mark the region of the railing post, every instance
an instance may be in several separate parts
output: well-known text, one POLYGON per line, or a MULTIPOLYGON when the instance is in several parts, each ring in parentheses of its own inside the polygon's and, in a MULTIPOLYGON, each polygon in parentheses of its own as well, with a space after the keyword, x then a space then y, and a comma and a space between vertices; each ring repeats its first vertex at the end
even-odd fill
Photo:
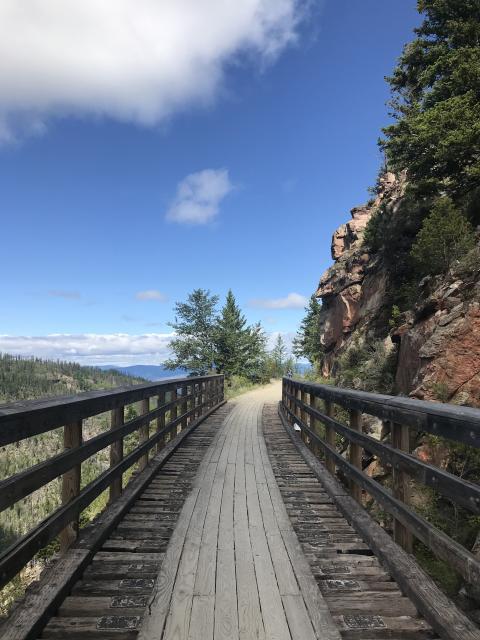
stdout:
MULTIPOLYGON (((358 469, 362 471, 362 446, 350 442, 349 449, 349 462, 358 469)), ((354 409, 350 411, 350 429, 360 432, 362 429, 362 416, 360 411, 354 409)), ((361 503, 362 493, 361 487, 351 478, 350 487, 351 494, 357 501, 361 503)))
POLYGON ((214 390, 214 380, 210 378, 207 382, 207 387, 208 407, 209 409, 213 408, 214 405, 215 407, 214 390))
POLYGON ((195 407, 196 405, 195 417, 198 419, 200 416, 201 409, 200 408, 200 400, 199 396, 200 392, 200 385, 197 381, 194 386, 195 390, 195 407))
POLYGON ((295 386, 294 395, 295 399, 294 406, 294 414, 296 418, 300 418, 300 410, 299 406, 297 402, 300 398, 300 390, 296 387, 295 386))
MULTIPOLYGON (((188 406, 186 398, 187 392, 188 394, 188 389, 187 385, 183 385, 181 389, 181 393, 183 398, 185 398, 181 405, 181 415, 185 414, 188 410, 188 406)), ((181 428, 184 429, 188 426, 188 419, 186 416, 182 421, 181 428)))
MULTIPOLYGON (((336 447, 336 435, 335 431, 333 427, 327 424, 326 429, 326 441, 334 450, 336 447)), ((335 475, 336 469, 335 459, 332 455, 328 454, 326 456, 326 466, 328 471, 333 475, 335 475)), ((327 400, 324 401, 325 407, 325 415, 328 417, 332 417, 333 413, 333 409, 331 401, 327 400)))
MULTIPOLYGON (((392 472, 393 496, 405 504, 409 504, 409 485, 408 474, 403 471, 393 467, 392 472)), ((391 445, 397 449, 410 453, 410 438, 408 426, 392 422, 391 425, 391 445)), ((395 542, 401 546, 408 553, 412 553, 413 547, 413 538, 411 532, 398 520, 394 519, 393 525, 394 527, 393 533, 395 542)))
MULTIPOLYGON (((302 405, 306 403, 306 392, 302 389, 300 392, 300 401, 302 404, 300 407, 300 419, 305 425, 306 423, 306 414, 305 410, 302 405)), ((302 428, 301 435, 302 439, 305 444, 307 441, 307 437, 306 433, 305 433, 302 428)))
MULTIPOLYGON (((79 494, 81 486, 81 463, 63 474, 62 479, 61 497, 62 505, 66 504, 79 494)), ((64 426, 64 450, 76 448, 82 444, 82 420, 64 426)), ((61 552, 66 551, 77 538, 79 529, 79 519, 75 518, 59 535, 61 552)))
MULTIPOLYGON (((178 416, 178 406, 176 405, 170 409, 170 423, 174 421, 178 416)), ((170 401, 176 400, 178 398, 177 387, 175 387, 170 393, 170 401)), ((178 434, 178 425, 177 425, 169 431, 170 435, 170 440, 178 434), (175 433, 172 437, 172 431, 174 429, 175 433)))
MULTIPOLYGON (((161 431, 165 426, 165 410, 157 417, 156 424, 156 432, 161 431)), ((157 408, 165 404, 165 400, 166 396, 165 391, 161 390, 158 395, 157 400, 157 408)), ((157 452, 160 452, 164 445, 164 438, 158 441, 156 449, 157 449, 157 452)))
MULTIPOLYGON (((320 437, 321 435, 318 430, 318 426, 319 424, 317 419, 312 415, 310 415, 310 427, 314 433, 320 437)), ((316 397, 311 391, 309 397, 309 404, 312 409, 316 409, 316 397)), ((320 449, 318 444, 313 443, 313 451, 315 456, 319 457, 320 449)))
MULTIPOLYGON (((147 423, 141 426, 139 430, 139 445, 147 441, 149 437, 149 421, 147 423)), ((139 458, 138 466, 138 470, 141 471, 147 467, 148 461, 148 452, 139 458)), ((141 415, 148 413, 150 410, 150 402, 149 398, 141 400, 141 415)))
MULTIPOLYGON (((123 459, 123 438, 121 438, 110 445, 110 466, 112 467, 118 463, 123 459)), ((124 424, 124 406, 113 409, 111 412, 111 428, 112 430, 124 424)), ((122 474, 119 477, 115 478, 110 486, 110 503, 121 495, 122 491, 122 474)))

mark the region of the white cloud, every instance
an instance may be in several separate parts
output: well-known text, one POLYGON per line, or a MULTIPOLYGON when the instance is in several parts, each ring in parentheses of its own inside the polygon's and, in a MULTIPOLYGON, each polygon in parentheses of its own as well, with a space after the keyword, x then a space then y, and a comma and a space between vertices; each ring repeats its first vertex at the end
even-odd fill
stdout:
POLYGON ((120 365, 137 364, 157 364, 163 362, 169 355, 169 343, 172 337, 173 333, 151 333, 140 335, 134 335, 122 333, 113 334, 53 334, 42 336, 22 336, 0 335, 0 352, 15 354, 23 356, 35 356, 50 359, 59 359, 94 365, 99 364, 116 364, 120 365))
POLYGON ((168 298, 163 293, 157 290, 146 290, 137 292, 135 297, 139 300, 154 300, 164 302, 168 298))
POLYGON ((221 201, 232 191, 233 187, 226 169, 206 169, 189 175, 178 184, 176 197, 167 211, 166 219, 173 222, 192 224, 206 224, 218 215, 221 201))
POLYGON ((173 113, 194 104, 208 105, 213 100, 221 84, 226 66, 247 54, 257 65, 273 61, 285 47, 296 39, 299 24, 309 0, 243 0, 239 2, 220 0, 25 0, 1 0, 0 8, 0 138, 6 141, 13 139, 12 129, 18 124, 25 133, 42 134, 48 116, 79 115, 106 116, 150 126, 160 122, 173 113))
POLYGON ((301 294, 295 293, 290 293, 285 297, 281 298, 261 299, 254 299, 249 302, 250 307, 254 307, 268 309, 292 309, 303 308, 307 303, 307 298, 301 294))

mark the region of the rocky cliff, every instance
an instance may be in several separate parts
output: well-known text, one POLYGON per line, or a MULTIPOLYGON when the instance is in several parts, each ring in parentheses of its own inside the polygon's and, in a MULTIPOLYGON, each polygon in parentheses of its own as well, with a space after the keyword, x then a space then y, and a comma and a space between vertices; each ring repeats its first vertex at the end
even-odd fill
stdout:
MULTIPOLYGON (((405 177, 398 179, 390 172, 380 179, 376 198, 365 205, 352 209, 350 221, 340 226, 333 235, 331 250, 334 263, 322 276, 316 294, 322 300, 321 323, 321 340, 324 351, 322 374, 326 376, 338 374, 341 364, 352 350, 369 347, 380 344, 384 354, 393 357, 392 392, 424 399, 433 399, 480 406, 480 262, 478 248, 464 260, 455 264, 446 276, 424 278, 419 284, 415 303, 406 311, 392 315, 392 308, 395 303, 395 292, 382 255, 370 252, 362 239, 368 222, 381 205, 392 216, 399 215, 399 208, 405 189, 405 177)), ((360 387, 363 383, 360 379, 352 384, 360 387)))

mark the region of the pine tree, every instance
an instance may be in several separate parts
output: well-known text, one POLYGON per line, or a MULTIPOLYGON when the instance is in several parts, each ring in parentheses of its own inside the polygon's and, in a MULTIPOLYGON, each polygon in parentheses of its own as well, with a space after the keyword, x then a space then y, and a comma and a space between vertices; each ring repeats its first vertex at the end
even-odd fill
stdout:
POLYGON ((250 329, 246 325, 246 320, 239 307, 231 290, 229 290, 227 295, 225 304, 221 311, 220 317, 215 332, 215 350, 216 348, 215 360, 218 371, 225 374, 229 378, 233 375, 245 375, 246 363, 248 356, 250 337, 250 329))
POLYGON ((269 374, 267 364, 267 358, 266 345, 267 339, 260 322, 247 329, 249 334, 247 343, 246 356, 244 364, 243 375, 253 382, 266 382, 269 378, 269 374))
POLYGON ((454 206, 449 198, 445 197, 439 199, 425 220, 412 248, 411 254, 420 275, 446 273, 454 261, 459 259, 471 250, 475 245, 474 229, 471 224, 454 206))
MULTIPOLYGON (((392 77, 388 78, 393 94, 392 105, 397 122, 384 129, 385 137, 382 144, 386 152, 389 167, 396 171, 407 169, 409 182, 416 187, 418 193, 436 196, 445 192, 456 200, 480 187, 480 103, 478 99, 480 88, 480 0, 418 0, 418 9, 424 16, 423 24, 415 30, 417 38, 406 46, 392 77)), ((471 198, 478 201, 472 192, 471 198)))
POLYGON ((197 289, 188 295, 187 301, 182 303, 177 302, 175 306, 175 322, 169 324, 175 331, 176 336, 168 345, 175 356, 164 363, 165 367, 171 369, 184 368, 192 375, 204 375, 215 368, 216 351, 215 346, 215 340, 217 317, 216 306, 218 302, 218 296, 211 294, 209 290, 197 289))
POLYGON ((278 334, 274 347, 271 353, 272 367, 272 375, 275 377, 279 377, 283 376, 286 372, 287 350, 284 340, 280 334, 278 334))
POLYGON ((323 352, 320 337, 321 334, 319 321, 320 317, 321 305, 313 294, 310 299, 309 304, 305 309, 306 314, 301 323, 296 336, 293 341, 292 349, 294 354, 297 358, 306 358, 313 366, 319 363, 323 352))

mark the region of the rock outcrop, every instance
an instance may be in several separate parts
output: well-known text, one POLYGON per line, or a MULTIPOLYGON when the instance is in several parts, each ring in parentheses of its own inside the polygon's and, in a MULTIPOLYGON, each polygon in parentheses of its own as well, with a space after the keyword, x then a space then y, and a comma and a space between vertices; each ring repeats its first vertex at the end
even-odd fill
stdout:
POLYGON ((333 235, 331 249, 334 264, 321 277, 316 294, 322 301, 321 322, 321 341, 324 348, 323 375, 335 374, 337 359, 354 345, 374 340, 383 340, 387 351, 397 346, 398 355, 394 392, 428 400, 441 400, 480 407, 480 255, 478 249, 468 262, 454 267, 447 276, 425 278, 419 285, 418 300, 414 308, 402 314, 393 330, 389 325, 392 309, 392 293, 387 270, 380 256, 369 253, 363 242, 364 231, 371 217, 383 203, 391 215, 395 215, 404 192, 405 177, 398 178, 388 172, 380 181, 377 198, 366 205, 352 209, 350 221, 340 226, 333 235))
POLYGON ((480 407, 480 257, 477 253, 472 255, 470 268, 453 269, 447 278, 425 279, 420 286, 420 301, 413 310, 404 314, 404 323, 393 331, 390 338, 399 345, 396 381, 397 391, 421 399, 446 401, 480 407))
POLYGON ((337 355, 342 352, 354 332, 363 329, 368 330, 370 321, 375 323, 375 319, 384 305, 387 281, 377 257, 370 255, 363 245, 363 233, 371 217, 385 200, 392 204, 402 195, 404 182, 395 178, 394 174, 388 172, 381 180, 377 197, 367 205, 353 208, 351 212, 352 219, 338 228, 333 235, 331 249, 332 257, 335 262, 321 277, 316 294, 322 301, 321 326, 321 341, 326 353, 323 363, 323 375, 331 375, 337 355))

